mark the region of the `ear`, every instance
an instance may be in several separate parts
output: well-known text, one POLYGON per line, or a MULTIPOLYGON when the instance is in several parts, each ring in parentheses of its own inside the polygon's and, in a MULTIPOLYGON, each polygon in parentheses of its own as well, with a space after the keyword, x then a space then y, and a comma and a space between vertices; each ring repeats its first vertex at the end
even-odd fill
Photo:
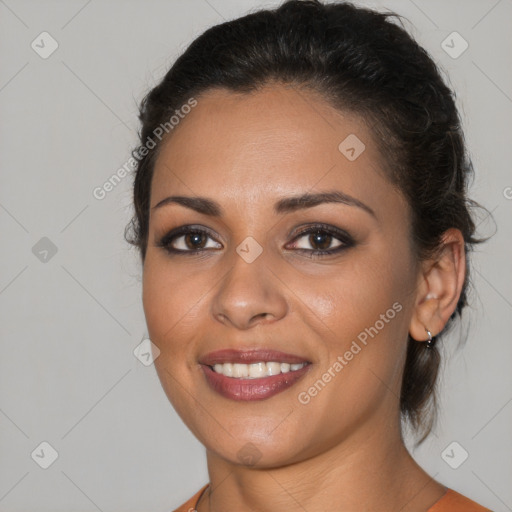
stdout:
POLYGON ((443 234, 440 251, 432 259, 422 262, 418 282, 414 309, 409 329, 410 336, 417 341, 424 341, 428 339, 427 328, 431 333, 433 337, 441 332, 456 308, 462 289, 466 272, 466 265, 464 239, 460 230, 451 228, 443 234))

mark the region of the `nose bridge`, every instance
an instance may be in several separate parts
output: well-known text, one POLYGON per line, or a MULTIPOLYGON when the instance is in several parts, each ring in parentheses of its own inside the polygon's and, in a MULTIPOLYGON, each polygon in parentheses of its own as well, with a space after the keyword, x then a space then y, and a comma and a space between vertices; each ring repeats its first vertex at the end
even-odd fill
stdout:
POLYGON ((267 267, 269 262, 264 250, 258 250, 253 240, 248 237, 237 248, 230 259, 231 268, 228 269, 213 298, 211 307, 213 316, 218 320, 224 323, 229 323, 241 329, 247 328, 256 322, 263 322, 274 321, 286 315, 287 306, 281 283, 267 267))

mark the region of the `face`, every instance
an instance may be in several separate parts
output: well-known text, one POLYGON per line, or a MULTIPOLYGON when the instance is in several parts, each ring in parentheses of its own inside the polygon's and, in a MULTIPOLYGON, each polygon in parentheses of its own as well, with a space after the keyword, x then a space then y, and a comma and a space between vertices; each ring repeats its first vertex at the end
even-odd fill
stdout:
POLYGON ((150 339, 161 351, 154 363, 164 390, 181 418, 211 453, 238 464, 272 467, 308 458, 361 436, 378 435, 398 418, 400 386, 418 270, 411 248, 409 207, 398 190, 386 178, 383 161, 369 129, 360 117, 335 110, 314 93, 275 84, 253 94, 236 94, 223 90, 211 90, 196 98, 198 103, 166 140, 157 159, 152 183, 148 246, 143 271, 143 302, 150 339))

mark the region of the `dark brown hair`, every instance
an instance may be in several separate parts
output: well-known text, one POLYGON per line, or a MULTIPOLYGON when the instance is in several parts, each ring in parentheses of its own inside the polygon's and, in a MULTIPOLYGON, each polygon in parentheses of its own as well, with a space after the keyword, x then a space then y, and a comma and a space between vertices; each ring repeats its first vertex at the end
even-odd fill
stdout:
MULTIPOLYGON (((155 161, 165 136, 147 153, 143 149, 170 117, 192 98, 216 86, 238 93, 251 93, 272 82, 307 88, 317 92, 337 109, 357 113, 371 125, 386 163, 388 179, 402 191, 412 210, 411 229, 412 245, 419 261, 432 256, 439 249, 442 235, 449 228, 458 228, 464 237, 467 260, 472 245, 483 240, 474 238, 475 226, 470 209, 477 204, 466 197, 473 169, 467 153, 454 94, 444 82, 435 63, 396 20, 401 23, 400 16, 390 12, 383 13, 345 3, 322 3, 316 0, 288 0, 274 10, 263 10, 211 27, 198 37, 176 61, 159 84, 146 95, 140 105, 140 144, 132 154, 138 160, 134 181, 134 200, 135 214, 125 232, 126 239, 138 248, 143 264, 147 246, 151 181, 155 161)), ((422 441, 430 431, 435 417, 435 386, 440 360, 438 349, 426 349, 425 345, 409 338, 400 401, 402 416, 423 433, 422 441)), ((459 302, 443 333, 465 306, 469 272, 467 272, 459 302)))

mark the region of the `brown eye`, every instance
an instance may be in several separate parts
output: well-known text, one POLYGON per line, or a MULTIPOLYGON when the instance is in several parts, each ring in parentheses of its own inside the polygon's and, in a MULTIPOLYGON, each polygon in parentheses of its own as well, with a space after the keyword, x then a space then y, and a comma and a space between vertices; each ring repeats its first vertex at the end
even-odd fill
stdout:
POLYGON ((329 232, 322 230, 316 230, 304 233, 296 238, 295 248, 316 251, 323 251, 335 249, 345 244, 342 241, 338 240, 329 232))
POLYGON ((185 245, 188 249, 192 250, 204 248, 206 241, 207 236, 203 233, 195 232, 197 233, 190 233, 183 236, 185 245))
POLYGON ((307 253, 310 255, 317 256, 327 255, 343 251, 355 245, 353 238, 347 233, 333 226, 325 225, 315 225, 299 233, 294 239, 291 248, 307 253))
POLYGON ((163 248, 170 253, 182 253, 193 254, 212 249, 219 249, 223 246, 214 240, 212 234, 205 229, 199 228, 193 228, 189 226, 185 226, 176 229, 167 234, 159 241, 157 245, 163 248))
POLYGON ((333 240, 333 236, 325 232, 320 231, 309 235, 308 241, 313 247, 313 248, 321 250, 328 250, 333 240))

